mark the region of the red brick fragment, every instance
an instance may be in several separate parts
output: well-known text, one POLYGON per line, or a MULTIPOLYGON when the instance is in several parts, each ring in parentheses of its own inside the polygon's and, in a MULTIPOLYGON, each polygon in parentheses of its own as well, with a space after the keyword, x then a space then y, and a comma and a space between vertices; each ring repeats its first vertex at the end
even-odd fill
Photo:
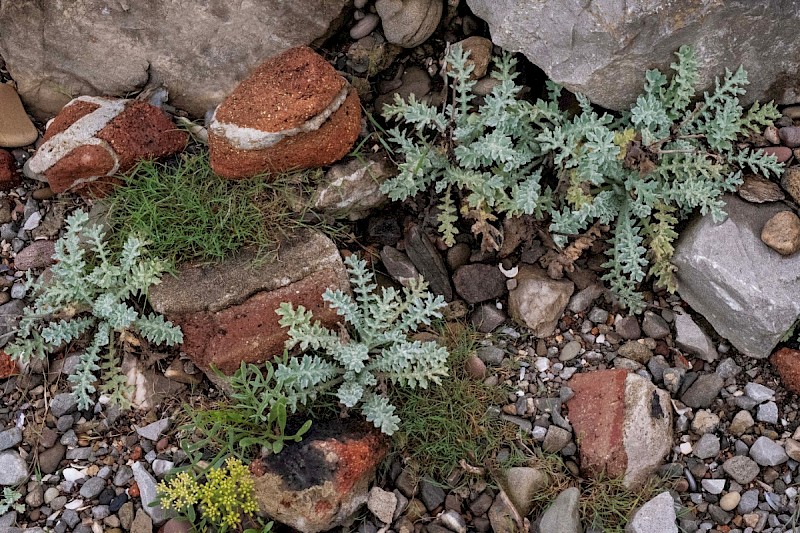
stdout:
POLYGON ((784 386, 795 394, 800 394, 800 350, 796 350, 788 348, 782 348, 773 354, 770 359, 778 372, 784 386))

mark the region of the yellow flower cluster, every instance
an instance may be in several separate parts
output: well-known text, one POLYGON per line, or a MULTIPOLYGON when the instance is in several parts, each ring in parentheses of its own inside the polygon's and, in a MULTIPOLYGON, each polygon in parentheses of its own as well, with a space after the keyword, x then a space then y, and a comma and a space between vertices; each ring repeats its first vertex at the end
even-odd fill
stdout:
POLYGON ((234 529, 239 525, 243 514, 255 514, 258 508, 253 495, 254 487, 253 480, 247 468, 237 458, 228 458, 224 466, 210 470, 206 475, 206 482, 201 486, 189 472, 181 472, 168 482, 162 481, 158 486, 159 499, 162 507, 186 513, 190 508, 199 502, 204 519, 225 529, 229 528, 234 529))
POLYGON ((206 483, 199 488, 199 500, 204 517, 208 518, 211 522, 232 528, 236 527, 241 521, 242 514, 253 514, 259 509, 253 496, 254 484, 248 469, 237 458, 229 458, 223 467, 210 471, 206 477, 206 483))
POLYGON ((181 472, 168 482, 163 481, 158 485, 157 490, 161 505, 165 509, 172 509, 185 512, 187 508, 197 503, 199 486, 194 477, 187 472, 181 472))

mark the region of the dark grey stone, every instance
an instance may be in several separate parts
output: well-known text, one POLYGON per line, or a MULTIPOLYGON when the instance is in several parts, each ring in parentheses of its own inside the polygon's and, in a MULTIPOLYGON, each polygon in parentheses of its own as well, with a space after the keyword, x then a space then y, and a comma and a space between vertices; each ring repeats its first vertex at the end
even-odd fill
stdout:
POLYGON ((681 401, 688 406, 695 408, 705 408, 710 406, 716 398, 723 387, 724 383, 723 379, 718 374, 701 374, 681 396, 681 401))
POLYGON ((453 297, 453 290, 450 282, 450 278, 442 256, 427 236, 416 225, 412 225, 407 231, 405 236, 406 246, 406 254, 420 273, 428 283, 431 291, 444 297, 446 301, 451 301, 453 297))
POLYGON ((0 432, 0 451, 3 451, 19 444, 22 440, 22 432, 20 428, 15 426, 4 431, 0 432))
POLYGON ((446 494, 443 488, 428 479, 422 479, 419 486, 420 490, 418 496, 428 510, 428 511, 432 511, 444 503, 446 494))
POLYGON ((106 480, 96 477, 92 477, 87 480, 83 485, 80 490, 80 495, 84 498, 91 500, 100 494, 105 488, 106 484, 106 480))
POLYGON ((77 401, 71 393, 62 393, 53 397, 50 403, 50 412, 57 418, 77 410, 77 401))
POLYGON ((478 305, 469 318, 471 323, 479 332, 485 333, 489 333, 493 331, 507 320, 507 315, 503 310, 499 309, 492 303, 478 305))

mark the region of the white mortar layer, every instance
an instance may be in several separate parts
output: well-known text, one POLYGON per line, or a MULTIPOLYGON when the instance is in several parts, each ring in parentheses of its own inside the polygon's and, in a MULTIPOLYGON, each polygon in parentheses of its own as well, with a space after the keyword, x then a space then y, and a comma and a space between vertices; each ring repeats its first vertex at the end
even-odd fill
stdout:
MULTIPOLYGON (((70 101, 65 108, 80 101, 100 105, 97 109, 77 120, 64 131, 56 135, 41 145, 34 156, 29 162, 29 167, 32 172, 42 175, 73 150, 81 146, 94 145, 104 148, 109 154, 114 162, 113 168, 109 171, 107 175, 115 174, 119 167, 119 158, 111 146, 103 140, 95 137, 108 123, 124 111, 126 105, 129 100, 113 99, 98 97, 83 96, 70 101)), ((90 178, 81 181, 91 181, 90 178)))
POLYGON ((305 122, 301 126, 276 132, 268 132, 253 128, 243 127, 230 123, 218 121, 216 117, 219 107, 214 111, 208 129, 213 133, 225 139, 232 147, 242 150, 261 150, 273 146, 285 138, 303 133, 307 133, 319 129, 330 116, 339 109, 346 99, 351 87, 346 83, 341 91, 323 111, 305 122))

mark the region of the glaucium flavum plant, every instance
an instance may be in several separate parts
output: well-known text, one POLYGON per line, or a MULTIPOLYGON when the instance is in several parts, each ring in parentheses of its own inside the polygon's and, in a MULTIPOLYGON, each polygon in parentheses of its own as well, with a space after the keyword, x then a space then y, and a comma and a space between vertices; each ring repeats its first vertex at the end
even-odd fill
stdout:
POLYGON ((19 323, 15 341, 5 348, 14 359, 27 362, 33 358, 42 359, 73 342, 82 342, 92 334, 80 355, 76 369, 68 379, 74 384, 73 393, 81 410, 93 404, 90 395, 96 391, 97 372, 101 371, 99 391, 121 406, 128 406, 126 379, 119 371, 119 359, 116 355, 117 348, 126 336, 136 333, 153 343, 171 346, 181 343, 183 339, 181 330, 157 314, 142 315, 132 301, 146 295, 150 286, 158 283, 165 267, 161 261, 147 257, 145 241, 129 235, 116 263, 106 240, 105 231, 98 225, 87 226, 88 213, 78 210, 67 219, 66 232, 55 244, 54 264, 51 269, 52 276, 48 279, 28 280, 28 290, 34 294, 33 304, 25 309, 19 323))
POLYGON ((498 81, 479 107, 472 104, 476 97, 471 91, 476 82, 469 77, 474 68, 460 44, 451 45, 445 59, 444 71, 452 83, 452 100, 440 110, 410 95, 407 104, 397 95, 394 104, 384 106, 383 113, 388 118, 396 118, 402 123, 388 131, 390 141, 397 146, 403 157, 398 166, 398 175, 381 184, 381 190, 393 200, 404 200, 432 187, 442 197, 438 219, 440 232, 447 246, 455 244, 457 212, 473 221, 472 232, 481 235, 483 249, 499 249, 502 239, 501 230, 494 223, 500 214, 510 217, 526 214, 542 218, 552 205, 552 192, 541 185, 541 164, 545 154, 534 140, 541 129, 537 121, 531 120, 534 105, 517 97, 522 88, 514 83, 516 61, 509 53, 495 59, 495 71, 490 75, 498 81))
POLYGON ((631 109, 620 117, 595 111, 588 99, 578 93, 579 112, 573 114, 559 109, 560 87, 548 81, 548 98, 531 103, 517 98, 521 88, 514 83, 514 60, 507 54, 495 59, 497 84, 481 105, 474 106, 472 67, 460 47, 454 44, 445 56, 445 73, 452 81, 452 101, 439 110, 412 97, 383 108, 386 117, 399 119, 400 125, 387 132, 402 156, 397 176, 382 183, 382 190, 394 200, 402 200, 430 188, 443 195, 438 221, 445 244, 455 243, 457 215, 452 195, 462 197, 461 213, 474 221, 472 233, 482 234, 482 247, 497 249, 502 239, 501 229, 492 223, 501 214, 511 217, 529 213, 539 219, 549 218, 554 244, 564 250, 571 237, 587 231, 591 241, 610 226, 608 272, 603 276, 622 305, 637 313, 645 308, 638 286, 649 274, 661 286, 674 291, 672 256, 677 223, 697 209, 719 221, 724 218, 722 195, 740 185, 744 168, 766 176, 779 176, 783 169, 774 156, 738 146, 739 142, 781 116, 773 104, 755 105, 745 112, 739 100, 748 79, 743 67, 716 80, 714 89, 695 99, 695 88, 699 79, 697 61, 692 47, 684 46, 678 52, 671 79, 656 69, 646 72, 644 91, 631 109))
POLYGON ((603 266, 609 270, 603 277, 621 303, 635 313, 642 312, 645 303, 637 285, 649 274, 660 285, 671 291, 676 289, 671 262, 676 224, 697 209, 704 215, 708 213, 718 222, 725 219, 723 193, 733 191, 742 181, 743 168, 767 176, 781 176, 782 167, 773 156, 736 145, 750 133, 758 133, 781 114, 773 104, 754 104, 746 113, 737 98, 746 92, 747 75, 743 68, 716 79, 714 89, 695 101, 695 87, 698 82, 698 69, 694 49, 683 45, 676 54, 678 60, 670 66, 675 72, 671 80, 658 70, 647 70, 644 89, 629 112, 616 119, 608 114, 599 115, 584 96, 577 95, 582 111, 572 117, 556 112, 558 89, 553 85, 550 102, 537 102, 534 112, 551 122, 535 139, 543 152, 551 153, 560 182, 566 189, 560 210, 553 210, 550 228, 558 245, 566 244, 567 236, 577 234, 594 224, 611 225, 609 259, 603 266))
POLYGON ((421 325, 429 325, 432 319, 441 317, 440 309, 446 305, 442 297, 431 294, 422 279, 414 280, 400 292, 392 288, 384 288, 378 293, 373 273, 367 270, 366 262, 351 255, 345 260, 353 289, 353 297, 339 290, 326 290, 322 299, 341 316, 349 327, 340 331, 328 330, 317 321, 312 322, 312 313, 303 307, 284 303, 276 312, 281 316, 280 325, 288 328, 287 350, 299 346, 305 353, 278 365, 274 375, 286 394, 291 411, 326 392, 332 391, 342 405, 350 409, 360 404, 361 413, 386 435, 396 432, 400 420, 385 393, 389 385, 426 388, 432 384, 440 385, 442 377, 447 376, 447 349, 434 342, 410 341, 407 336, 421 325))

